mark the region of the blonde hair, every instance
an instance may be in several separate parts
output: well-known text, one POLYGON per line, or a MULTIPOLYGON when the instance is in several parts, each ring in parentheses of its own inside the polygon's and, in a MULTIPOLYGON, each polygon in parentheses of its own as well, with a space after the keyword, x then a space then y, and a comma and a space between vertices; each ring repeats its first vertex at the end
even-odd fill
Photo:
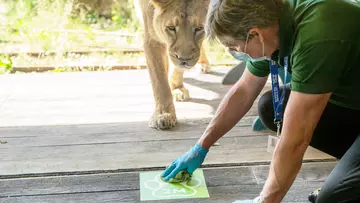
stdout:
POLYGON ((263 28, 268 27, 275 24, 279 21, 281 11, 284 4, 284 0, 211 0, 209 7, 205 28, 206 35, 211 41, 217 37, 222 36, 227 36, 232 38, 236 40, 245 40, 247 36, 249 30, 254 27, 258 27, 263 28))

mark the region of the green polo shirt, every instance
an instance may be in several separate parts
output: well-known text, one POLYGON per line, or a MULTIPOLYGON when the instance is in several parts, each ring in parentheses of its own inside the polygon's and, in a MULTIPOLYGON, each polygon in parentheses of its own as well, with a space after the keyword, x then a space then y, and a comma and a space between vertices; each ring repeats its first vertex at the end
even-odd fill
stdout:
MULTIPOLYGON (((304 93, 313 94, 317 94, 333 92, 329 102, 344 107, 360 110, 360 0, 288 0, 280 18, 279 27, 280 50, 271 57, 282 67, 283 63, 282 61, 284 56, 289 56, 289 66, 292 77, 291 84, 291 90, 304 93)), ((257 76, 262 77, 267 76, 270 72, 269 61, 261 61, 259 62, 247 62, 247 67, 250 72, 257 76)))

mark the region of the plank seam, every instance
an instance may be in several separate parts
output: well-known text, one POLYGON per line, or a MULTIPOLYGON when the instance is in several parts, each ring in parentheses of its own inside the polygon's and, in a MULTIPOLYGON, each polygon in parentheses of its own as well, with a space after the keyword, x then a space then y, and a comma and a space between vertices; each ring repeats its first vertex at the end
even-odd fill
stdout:
MULTIPOLYGON (((133 168, 124 169, 106 170, 101 170, 83 171, 61 172, 36 173, 21 174, 9 175, 0 175, 0 180, 11 179, 31 178, 40 177, 66 176, 87 175, 109 174, 112 173, 125 173, 142 172, 159 170, 163 170, 167 167, 163 166, 165 167, 155 167, 133 168)), ((206 169, 226 167, 232 167, 253 166, 270 165, 270 161, 260 161, 258 162, 236 163, 214 164, 204 164, 199 168, 206 169)), ((327 158, 329 159, 306 160, 303 161, 303 163, 317 163, 334 162, 337 160, 334 158, 327 158)))
POLYGON ((116 190, 98 191, 78 192, 60 193, 56 193, 42 194, 38 194, 20 195, 16 195, 0 196, 0 198, 7 198, 26 197, 43 196, 48 196, 65 195, 72 195, 81 194, 98 193, 116 192, 126 192, 133 191, 137 191, 140 189, 125 189, 123 190, 116 190))
MULTIPOLYGON (((70 195, 83 194, 98 193, 117 192, 125 192, 138 191, 141 189, 139 188, 133 188, 129 189, 112 190, 94 191, 90 191, 76 192, 58 193, 40 194, 36 194, 18 195, 0 195, 0 198, 8 198, 25 197, 44 196, 48 196, 65 195, 70 195)), ((207 186, 207 188, 225 187, 238 186, 234 184, 230 184, 228 185, 219 185, 207 186)), ((241 184, 244 185, 256 185, 254 184, 241 184)))
MULTIPOLYGON (((15 148, 22 148, 37 147, 41 148, 54 147, 62 147, 77 146, 96 145, 100 145, 117 144, 136 143, 140 143, 159 142, 177 141, 190 140, 196 140, 199 138, 185 138, 183 139, 168 139, 154 140, 136 141, 128 141, 110 142, 88 143, 76 144, 72 144, 54 145, 30 145, 22 147, 16 146, 9 146, 8 148, 14 149, 15 148)), ((229 138, 237 138, 242 137, 240 138, 256 137, 265 136, 260 134, 261 135, 250 135, 236 136, 226 137, 229 138)), ((1 138, 7 139, 6 138, 6 137, 0 137, 1 138)))

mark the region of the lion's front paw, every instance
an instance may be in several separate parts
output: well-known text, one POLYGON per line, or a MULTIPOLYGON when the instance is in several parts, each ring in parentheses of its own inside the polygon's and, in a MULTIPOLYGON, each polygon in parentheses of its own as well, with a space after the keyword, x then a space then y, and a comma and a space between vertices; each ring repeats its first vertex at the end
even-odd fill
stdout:
POLYGON ((211 72, 211 68, 210 64, 206 63, 197 63, 195 67, 199 72, 203 73, 207 74, 205 73, 209 73, 211 72))
POLYGON ((190 99, 189 91, 186 88, 182 87, 183 88, 179 88, 172 90, 172 94, 174 99, 176 100, 174 101, 186 101, 190 99))
POLYGON ((168 113, 164 113, 162 114, 154 114, 150 120, 149 125, 152 128, 164 130, 173 128, 176 125, 177 121, 175 114, 168 113))

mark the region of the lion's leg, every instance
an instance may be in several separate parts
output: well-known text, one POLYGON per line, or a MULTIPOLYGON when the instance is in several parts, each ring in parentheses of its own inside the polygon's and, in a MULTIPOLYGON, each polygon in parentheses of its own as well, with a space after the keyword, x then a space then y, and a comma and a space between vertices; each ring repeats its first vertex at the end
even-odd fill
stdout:
POLYGON ((211 68, 208 58, 206 54, 206 49, 205 40, 202 44, 200 52, 200 55, 199 60, 196 66, 196 70, 197 69, 202 73, 207 73, 211 72, 211 68))
POLYGON ((170 67, 169 82, 173 97, 176 101, 186 101, 190 99, 189 92, 184 86, 183 81, 183 75, 185 70, 177 67, 171 63, 170 67))
MULTIPOLYGON (((176 101, 188 101, 190 98, 189 91, 184 87, 183 80, 184 69, 176 67, 171 61, 169 58, 170 64, 170 68, 169 81, 173 97, 176 101)), ((202 43, 201 49, 200 52, 200 56, 195 68, 202 72, 203 73, 209 73, 211 70, 210 64, 206 54, 206 48, 205 43, 202 43)))
POLYGON ((154 40, 147 38, 144 44, 144 48, 147 60, 148 69, 152 85, 154 100, 155 98, 155 111, 150 120, 149 125, 150 127, 158 129, 169 129, 175 126, 177 122, 174 105, 170 88, 168 81, 167 71, 168 67, 168 63, 166 49, 163 45, 159 43, 154 40))

